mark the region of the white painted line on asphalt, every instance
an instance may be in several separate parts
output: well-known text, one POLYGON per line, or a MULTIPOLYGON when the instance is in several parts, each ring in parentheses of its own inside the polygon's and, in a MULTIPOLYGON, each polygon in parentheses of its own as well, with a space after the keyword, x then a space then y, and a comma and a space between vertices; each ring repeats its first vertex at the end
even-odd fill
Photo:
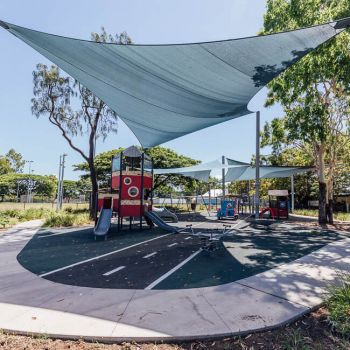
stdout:
POLYGON ((185 238, 185 240, 193 239, 191 238, 193 237, 189 237, 185 238))
POLYGON ((65 230, 64 231, 51 234, 42 234, 38 235, 38 238, 45 238, 60 235, 72 232, 77 232, 83 230, 90 229, 93 227, 91 226, 86 226, 88 227, 65 230))
POLYGON ((176 245, 178 245, 178 243, 171 243, 173 244, 169 244, 168 247, 172 247, 176 245))
POLYGON ((151 253, 143 257, 145 259, 146 259, 153 256, 157 254, 157 252, 152 252, 154 253, 151 253))
POLYGON ((200 249, 194 253, 180 263, 172 269, 153 282, 144 289, 148 290, 153 289, 153 288, 176 271, 183 266, 188 262, 194 258, 196 256, 203 250, 201 249, 200 249))
POLYGON ((103 276, 108 276, 125 268, 125 266, 119 266, 119 267, 112 270, 103 274, 103 276))
POLYGON ((55 273, 61 271, 65 270, 69 268, 73 267, 92 261, 111 255, 140 245, 152 241, 171 235, 173 233, 170 233, 144 241, 116 250, 102 255, 91 258, 66 266, 39 275, 39 277, 44 277, 55 273))

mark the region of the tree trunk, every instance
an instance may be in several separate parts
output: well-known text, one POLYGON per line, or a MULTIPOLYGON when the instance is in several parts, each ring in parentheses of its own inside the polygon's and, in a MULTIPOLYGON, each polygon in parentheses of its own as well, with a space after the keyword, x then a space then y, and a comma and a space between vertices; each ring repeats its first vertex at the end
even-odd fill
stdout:
POLYGON ((329 179, 327 187, 328 192, 327 195, 328 200, 327 213, 328 221, 331 225, 332 224, 334 223, 333 216, 334 190, 334 182, 333 169, 330 169, 329 179))
POLYGON ((327 213, 326 209, 327 201, 327 187, 325 177, 325 161, 324 159, 325 155, 324 148, 324 144, 323 146, 322 144, 318 146, 318 169, 319 191, 319 215, 318 220, 319 224, 326 224, 327 222, 327 213))
POLYGON ((90 218, 96 221, 97 201, 98 187, 97 176, 95 168, 93 159, 89 159, 89 163, 90 177, 92 188, 91 199, 90 214, 90 218))
POLYGON ((334 223, 333 212, 333 199, 329 199, 328 206, 328 221, 331 225, 332 224, 334 223))

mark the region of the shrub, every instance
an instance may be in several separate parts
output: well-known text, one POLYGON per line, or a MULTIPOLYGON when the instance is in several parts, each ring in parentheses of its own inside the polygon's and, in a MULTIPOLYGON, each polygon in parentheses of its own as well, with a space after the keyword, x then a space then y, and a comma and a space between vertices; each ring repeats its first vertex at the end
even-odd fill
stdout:
POLYGON ((76 214, 71 214, 63 212, 58 213, 54 212, 51 212, 44 222, 44 226, 49 227, 65 227, 82 225, 91 223, 90 222, 89 215, 88 213, 76 214))
POLYGON ((50 212, 48 209, 40 208, 30 208, 30 209, 19 211, 18 218, 21 221, 27 221, 37 219, 42 219, 46 217, 49 213, 50 212))
POLYGON ((64 211, 68 213, 73 213, 74 211, 75 210, 71 207, 68 207, 64 208, 64 211))
POLYGON ((8 209, 4 211, 1 213, 8 217, 14 218, 18 218, 19 210, 13 209, 8 209))
POLYGON ((325 302, 329 312, 329 321, 332 327, 339 333, 348 338, 350 337, 350 274, 341 276, 341 284, 340 285, 329 287, 329 299, 325 302))

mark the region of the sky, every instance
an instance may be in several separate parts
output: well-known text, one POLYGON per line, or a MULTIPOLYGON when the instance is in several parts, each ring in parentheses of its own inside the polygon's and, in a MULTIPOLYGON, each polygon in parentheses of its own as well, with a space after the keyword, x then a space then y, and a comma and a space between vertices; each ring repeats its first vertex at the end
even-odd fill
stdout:
MULTIPOLYGON (((49 33, 90 40, 90 33, 99 31, 103 25, 109 33, 118 33, 126 31, 135 44, 155 44, 197 42, 228 39, 256 35, 263 26, 263 15, 265 11, 265 0, 130 0, 62 0, 58 1, 38 0, 29 1, 17 0, 0 0, 0 19, 11 23, 49 33)), ((60 154, 67 153, 65 179, 78 179, 80 173, 73 170, 72 165, 83 162, 81 156, 70 148, 57 129, 44 117, 37 119, 31 112, 31 99, 33 95, 32 73, 38 63, 51 64, 45 58, 8 32, 0 28, 0 156, 12 148, 21 153, 25 160, 32 161, 32 168, 36 174, 57 174, 60 154)), ((162 145, 190 157, 206 162, 224 156, 241 161, 249 161, 255 152, 255 114, 250 114, 194 133, 166 143, 162 145)), ((117 134, 110 134, 105 141, 98 140, 96 153, 120 147, 127 147, 139 143, 132 133, 119 118, 117 134)), ((274 118, 282 116, 282 109, 278 105, 268 108, 264 108, 267 90, 263 89, 252 100, 248 106, 251 111, 261 110, 261 125, 274 118)), ((86 150, 87 138, 80 138, 75 142, 86 150)))

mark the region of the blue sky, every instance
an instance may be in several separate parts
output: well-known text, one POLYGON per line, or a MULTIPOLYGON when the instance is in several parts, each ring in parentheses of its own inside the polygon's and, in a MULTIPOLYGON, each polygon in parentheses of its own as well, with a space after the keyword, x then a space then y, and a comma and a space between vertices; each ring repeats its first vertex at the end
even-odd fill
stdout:
MULTIPOLYGON (((89 39, 91 31, 99 31, 103 25, 110 34, 126 31, 135 43, 176 43, 206 41, 235 38, 254 35, 262 28, 265 0, 137 0, 64 0, 56 1, 38 0, 34 1, 12 0, 0 0, 0 19, 23 26, 55 34, 85 39, 89 39)), ((0 154, 6 153, 11 147, 22 153, 25 159, 34 161, 32 167, 37 174, 57 174, 59 155, 65 152, 68 156, 65 177, 71 179, 78 178, 79 173, 73 171, 71 165, 81 162, 80 155, 71 150, 59 133, 45 118, 37 119, 30 112, 32 93, 32 73, 37 63, 50 63, 28 46, 0 28, 0 74, 1 78, 0 91, 0 154)), ((249 161, 255 150, 255 115, 251 114, 195 133, 164 144, 178 152, 203 161, 208 161, 219 157, 223 154, 240 161, 249 161)), ((139 143, 123 122, 119 121, 118 133, 110 135, 105 142, 99 141, 97 145, 97 152, 139 143)), ((282 116, 282 109, 278 105, 268 109, 263 108, 267 90, 263 89, 249 104, 250 110, 261 110, 262 126, 266 120, 282 116)), ((78 139, 78 144, 83 146, 87 143, 85 139, 78 139)))

